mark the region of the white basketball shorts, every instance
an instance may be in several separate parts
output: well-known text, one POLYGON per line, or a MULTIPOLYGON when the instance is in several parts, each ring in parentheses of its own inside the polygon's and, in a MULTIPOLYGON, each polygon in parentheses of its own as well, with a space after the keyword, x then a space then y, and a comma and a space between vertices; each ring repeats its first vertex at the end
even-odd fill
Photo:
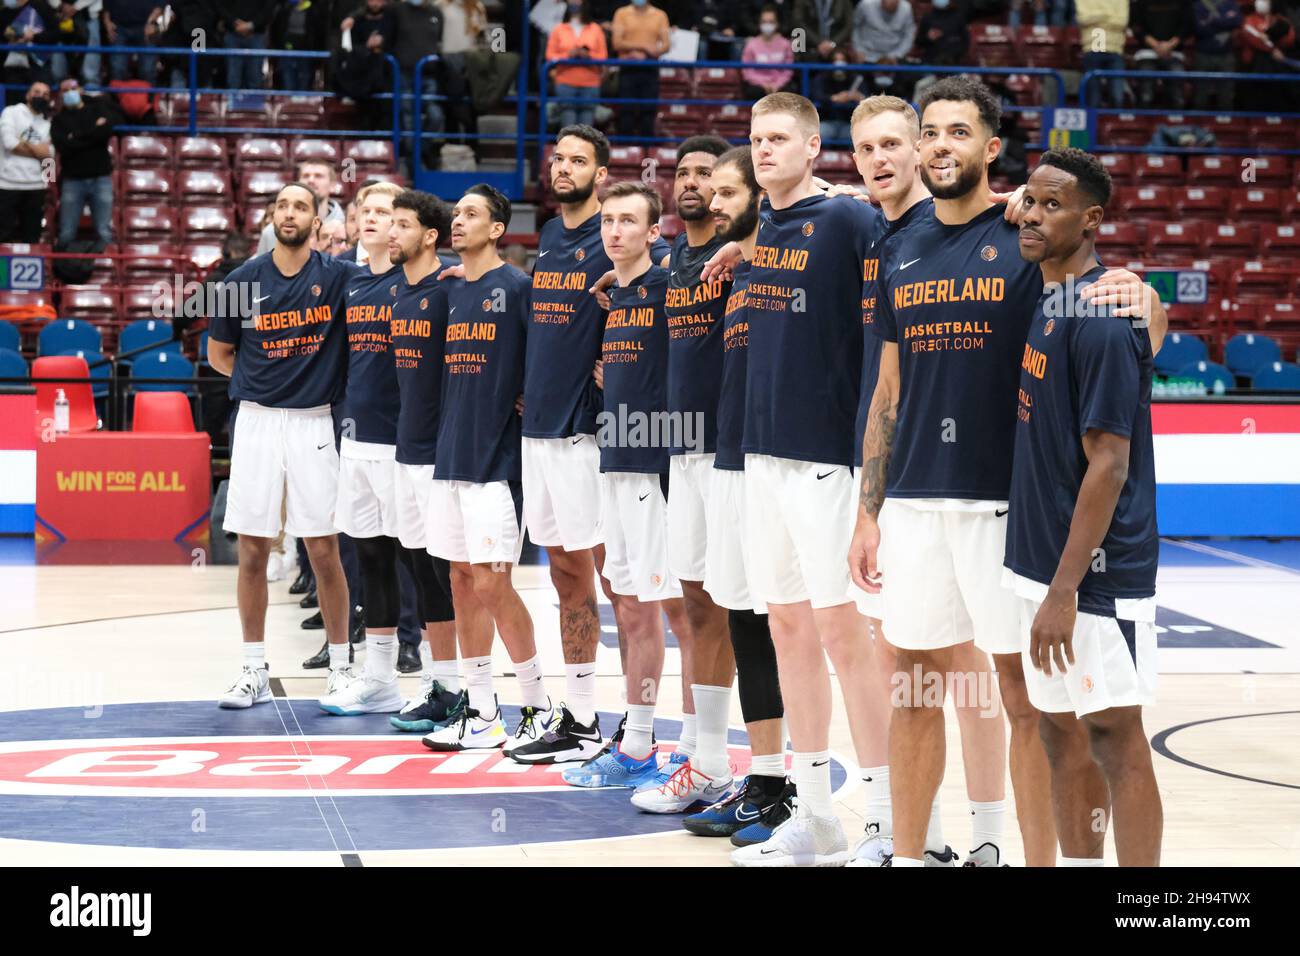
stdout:
POLYGON ((615 593, 636 597, 644 602, 681 597, 680 585, 668 567, 666 502, 658 474, 610 472, 602 475, 605 559, 602 573, 615 593))
POLYGON ((433 481, 434 466, 396 463, 394 486, 397 537, 404 548, 425 549, 427 518, 433 481))
POLYGON ((702 582, 706 572, 707 516, 710 483, 715 472, 713 466, 714 454, 673 455, 670 460, 669 496, 667 506, 669 567, 678 580, 702 582))
POLYGON ((706 513, 707 535, 704 587, 717 606, 735 610, 748 610, 767 614, 766 604, 751 597, 748 563, 752 553, 749 546, 745 504, 745 474, 742 470, 715 469, 710 479, 706 513))
POLYGON ((395 446, 356 442, 344 437, 340 447, 340 470, 335 515, 336 528, 354 538, 367 538, 381 536, 397 537, 397 521, 395 491, 396 463, 394 459, 395 446))
POLYGON ((544 547, 562 547, 568 551, 589 549, 601 543, 602 500, 599 450, 593 435, 578 435, 562 438, 522 438, 522 474, 524 522, 534 543, 544 547))
POLYGON ((426 529, 426 548, 430 554, 451 561, 476 564, 517 563, 523 542, 523 534, 509 481, 478 483, 434 478, 432 484, 426 529))

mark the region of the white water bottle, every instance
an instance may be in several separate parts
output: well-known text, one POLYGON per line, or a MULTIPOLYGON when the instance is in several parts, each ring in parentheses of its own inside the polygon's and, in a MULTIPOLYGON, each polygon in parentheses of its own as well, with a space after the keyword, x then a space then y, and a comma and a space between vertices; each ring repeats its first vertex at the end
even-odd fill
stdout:
POLYGON ((54 424, 56 434, 65 434, 69 432, 70 422, 70 406, 63 389, 59 388, 57 392, 54 404, 54 424))

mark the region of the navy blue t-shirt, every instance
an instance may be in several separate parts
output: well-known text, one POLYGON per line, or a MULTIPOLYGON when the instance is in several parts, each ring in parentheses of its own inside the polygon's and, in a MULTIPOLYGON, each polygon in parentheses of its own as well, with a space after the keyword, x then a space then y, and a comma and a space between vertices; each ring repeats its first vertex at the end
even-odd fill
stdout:
POLYGON ((395 265, 383 273, 375 274, 365 265, 353 275, 347 290, 346 321, 348 349, 347 387, 343 402, 342 433, 356 441, 389 445, 396 444, 397 419, 400 402, 396 374, 391 350, 392 310, 398 281, 402 276, 401 266, 395 265))
POLYGON ((209 320, 209 337, 235 346, 236 354, 229 389, 230 399, 279 408, 307 408, 335 404, 343 397, 346 378, 346 331, 344 319, 347 283, 358 267, 313 251, 304 267, 294 277, 283 276, 269 253, 254 257, 230 273, 222 284, 230 290, 240 290, 239 303, 250 310, 248 315, 216 315, 209 320), (248 302, 241 301, 247 289, 248 302))
MULTIPOLYGON (((523 435, 536 438, 553 438, 594 433, 602 399, 590 375, 600 353, 603 313, 595 297, 587 290, 613 266, 602 245, 599 212, 575 228, 567 230, 560 215, 541 226, 532 283, 532 307, 525 368, 523 435)), ((670 252, 668 245, 659 239, 650 250, 655 263, 670 252)))
POLYGON ((861 292, 871 245, 884 234, 884 219, 878 210, 852 198, 817 195, 776 211, 763 199, 756 251, 750 270, 748 300, 749 345, 743 451, 803 461, 851 466, 860 377, 856 357, 862 354, 861 292))
POLYGON ((934 199, 927 197, 910 206, 897 220, 887 221, 885 236, 874 243, 865 266, 862 298, 863 338, 862 372, 857 415, 855 421, 855 467, 862 467, 862 451, 868 413, 878 378, 881 347, 881 339, 870 328, 874 318, 879 273, 889 272, 896 268, 897 260, 892 254, 891 238, 918 218, 932 213, 934 199))
POLYGON ((672 437, 671 420, 666 414, 667 400, 668 331, 665 304, 669 271, 654 264, 648 271, 626 287, 616 287, 610 291, 610 309, 605 325, 601 355, 604 366, 603 411, 597 439, 600 446, 600 467, 602 472, 667 473, 672 437))
POLYGON ((474 281, 450 280, 446 283, 448 311, 444 356, 444 391, 437 445, 438 457, 435 478, 480 483, 521 480, 521 422, 514 405, 523 388, 523 369, 531 290, 530 277, 510 264, 501 265, 474 281))
POLYGON ((943 225, 931 212, 916 219, 890 242, 897 267, 880 275, 873 332, 899 345, 900 405, 886 491, 888 497, 1006 501, 1009 491, 1016 416, 1016 389, 1026 333, 1043 284, 1039 267, 1019 256, 1018 229, 1004 220, 1005 207, 996 204, 962 225, 943 225))
MULTIPOLYGON (((1037 305, 1022 356, 1013 473, 1010 493, 1005 565, 1020 576, 1050 585, 1066 544, 1078 495, 1088 464, 1081 438, 1091 428, 1130 439, 1129 471, 1101 549, 1105 567, 1095 561, 1079 586, 1079 610, 1112 615, 1114 598, 1137 599, 1154 595, 1159 546, 1156 518, 1156 488, 1150 405, 1153 362, 1148 331, 1111 315, 1109 307, 1067 301, 1060 287, 1048 287, 1037 305)), ((1077 280, 1076 293, 1106 271, 1099 266, 1077 280)))
POLYGON ((744 470, 744 453, 742 448, 745 413, 745 388, 749 331, 746 304, 750 270, 749 262, 742 262, 734 268, 730 291, 725 303, 721 383, 717 414, 717 431, 714 467, 726 470, 744 470))
POLYGON ((397 423, 396 460, 400 463, 416 465, 435 465, 443 386, 443 355, 448 313, 446 285, 436 277, 445 266, 440 265, 418 283, 411 285, 403 274, 397 277, 392 317, 392 350, 400 396, 400 405, 397 423))
POLYGON ((722 318, 730 283, 719 278, 704 284, 699 279, 703 266, 724 242, 716 236, 702 246, 691 247, 684 231, 673 241, 666 304, 669 331, 668 410, 691 422, 691 447, 674 447, 673 454, 715 452, 717 425, 716 414, 720 392, 722 356, 722 318), (702 434, 696 434, 697 424, 702 426, 702 434))

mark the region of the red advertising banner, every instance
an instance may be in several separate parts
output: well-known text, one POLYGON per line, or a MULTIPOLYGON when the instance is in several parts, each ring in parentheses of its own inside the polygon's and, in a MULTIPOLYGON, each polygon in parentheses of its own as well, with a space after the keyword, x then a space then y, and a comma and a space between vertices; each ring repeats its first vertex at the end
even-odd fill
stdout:
POLYGON ((137 434, 124 431, 60 435, 55 441, 38 443, 36 515, 38 535, 70 540, 177 540, 201 536, 206 530, 210 509, 210 439, 206 433, 137 434))

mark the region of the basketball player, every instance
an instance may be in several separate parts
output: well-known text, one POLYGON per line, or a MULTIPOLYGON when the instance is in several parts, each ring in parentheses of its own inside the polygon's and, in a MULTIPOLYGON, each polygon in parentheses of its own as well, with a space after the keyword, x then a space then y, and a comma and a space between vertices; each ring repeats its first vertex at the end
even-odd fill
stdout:
POLYGON ((445 279, 449 314, 443 359, 445 382, 438 441, 438 460, 428 512, 427 547, 432 554, 451 562, 452 589, 458 613, 459 638, 466 669, 468 704, 460 720, 425 739, 434 750, 458 750, 503 745, 508 754, 521 744, 535 743, 558 718, 546 695, 530 615, 514 588, 510 574, 522 548, 522 531, 515 505, 520 498, 520 421, 515 406, 523 387, 524 349, 530 299, 530 277, 501 260, 497 244, 510 222, 510 200, 489 185, 472 186, 454 208, 451 227, 451 248, 462 257, 464 279, 445 279), (491 650, 495 625, 510 656, 520 685, 522 709, 518 728, 507 742, 492 681, 491 650))
MULTIPOLYGON (((401 276, 401 267, 390 262, 389 243, 394 201, 404 188, 385 182, 362 187, 357 196, 361 243, 367 263, 358 269, 349 285, 346 313, 349 353, 340 456, 339 495, 335 510, 336 526, 354 540, 365 592, 366 656, 361 679, 320 701, 324 711, 346 715, 402 711, 404 702, 396 681, 397 631, 400 608, 398 577, 399 545, 394 491, 397 416, 400 400, 391 347, 392 292, 401 276)), ((433 646, 433 669, 445 682, 434 694, 443 716, 459 700, 453 622, 430 622, 425 636, 433 646)), ((428 690, 411 703, 411 711, 426 701, 428 690)), ((415 561, 427 562, 427 557, 417 551, 415 561)))
MULTIPOLYGON (((1012 453, 1014 382, 1031 310, 1041 291, 1041 277, 1018 256, 1018 230, 1005 221, 988 188, 987 167, 998 154, 999 102, 983 84, 964 77, 941 80, 922 96, 921 175, 935 202, 933 215, 918 219, 892 240, 898 268, 880 275, 873 331, 884 339, 878 381, 866 425, 861 503, 850 558, 856 584, 883 597, 883 612, 900 671, 946 681, 957 665, 954 648, 969 641, 994 656, 1002 702, 1011 724, 1011 772, 1028 864, 1049 866, 1056 855, 1046 758, 1038 736, 1038 714, 1025 694, 1015 603, 999 588, 1012 453)), ((895 866, 943 865, 944 847, 927 842, 927 823, 944 767, 944 713, 922 694, 908 692, 894 707, 890 731, 890 762, 895 866)), ((1000 865, 1001 849, 990 840, 974 849, 972 865, 1000 865)), ((1101 289, 1133 291, 1141 282, 1130 273, 1116 273, 1101 289)))
POLYGON ((392 302, 390 345, 398 390, 393 491, 396 534, 415 583, 434 662, 443 662, 423 702, 389 719, 398 729, 433 733, 456 717, 465 698, 450 691, 455 683, 455 616, 447 561, 431 557, 426 550, 426 523, 436 453, 443 368, 442 353, 447 317, 447 302, 437 275, 443 264, 437 256, 437 243, 449 230, 449 211, 439 199, 425 192, 407 189, 392 200, 393 212, 388 234, 388 256, 401 270, 388 287, 392 302))
MULTIPOLYGON (((606 179, 610 144, 603 134, 588 125, 561 128, 550 163, 550 186, 561 213, 541 227, 533 276, 531 321, 527 335, 522 432, 522 476, 525 524, 534 543, 547 549, 551 578, 559 599, 561 636, 566 672, 566 704, 573 719, 559 734, 559 723, 539 741, 520 748, 516 755, 561 762, 588 760, 600 752, 600 730, 595 711, 595 659, 600 633, 594 584, 597 554, 601 549, 601 510, 600 455, 595 443, 596 417, 602 402, 591 371, 600 357, 603 320, 600 305, 587 289, 612 266, 601 243, 599 202, 595 191, 606 179)), ((655 255, 667 255, 668 247, 660 241, 655 255)))
POLYGON ((266 569, 271 542, 281 530, 281 505, 286 504, 285 533, 304 540, 315 576, 332 661, 326 691, 331 694, 353 677, 348 660, 348 592, 339 559, 333 517, 339 466, 331 411, 342 396, 346 358, 345 304, 347 283, 356 268, 313 251, 307 243, 319 224, 317 196, 303 183, 289 183, 278 192, 272 217, 275 245, 269 254, 255 257, 231 273, 226 283, 248 283, 254 306, 253 316, 212 316, 209 329, 208 359, 213 368, 231 378, 230 398, 239 403, 232 431, 231 470, 224 529, 239 534, 238 600, 244 644, 243 671, 218 702, 224 708, 243 708, 272 699, 264 640, 267 594, 266 569))
POLYGON ((1111 193, 1110 176, 1097 158, 1075 148, 1044 153, 1029 179, 1019 240, 1023 258, 1039 265, 1045 287, 1031 322, 1022 361, 1013 471, 1011 480, 1004 581, 1019 596, 1024 675, 1030 700, 1042 714, 1042 735, 1050 762, 1056 823, 1065 865, 1102 866, 1105 831, 1096 831, 1096 810, 1110 808, 1120 866, 1158 866, 1164 817, 1140 709, 1154 703, 1156 681, 1155 586, 1159 550, 1150 403, 1153 364, 1151 338, 1140 324, 1115 320, 1108 306, 1089 306, 1076 293, 1105 273, 1094 251, 1095 235, 1111 193))
POLYGON ((782 729, 783 707, 776 659, 765 606, 750 595, 747 566, 752 556, 746 540, 744 496, 744 455, 741 449, 745 410, 745 379, 748 330, 746 303, 750 269, 758 236, 761 191, 755 179, 750 147, 732 149, 717 158, 710 176, 712 214, 719 242, 739 244, 742 260, 735 268, 724 310, 723 353, 719 384, 715 449, 708 485, 704 588, 716 604, 728 609, 729 630, 736 664, 740 703, 752 754, 750 773, 743 785, 729 798, 683 821, 686 830, 704 836, 730 836, 737 847, 764 841, 789 816, 789 800, 796 792, 786 779, 782 729))

